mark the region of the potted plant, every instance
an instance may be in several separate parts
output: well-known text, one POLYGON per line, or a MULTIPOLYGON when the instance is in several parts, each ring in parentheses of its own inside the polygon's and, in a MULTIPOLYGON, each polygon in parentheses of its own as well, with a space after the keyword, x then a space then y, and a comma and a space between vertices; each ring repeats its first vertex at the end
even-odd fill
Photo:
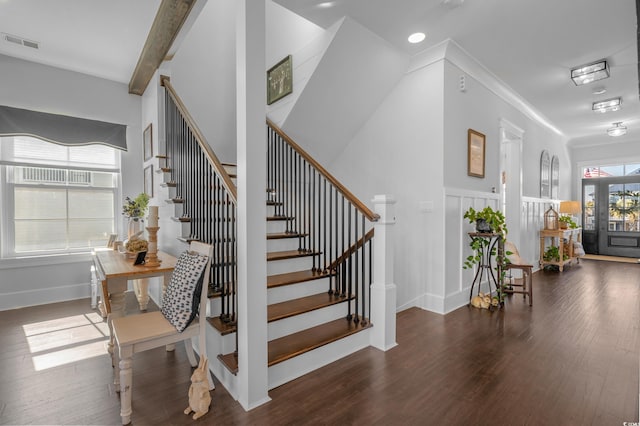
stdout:
POLYGON ((476 211, 472 206, 465 213, 463 217, 469 220, 471 224, 475 223, 477 232, 488 233, 494 233, 502 234, 502 236, 506 238, 507 230, 505 218, 503 213, 499 211, 493 210, 490 206, 486 206, 484 209, 476 211))
MULTIPOLYGON (((505 216, 502 212, 494 210, 489 205, 481 210, 476 210, 471 206, 464 214, 464 218, 468 220, 470 224, 476 224, 476 231, 481 234, 497 234, 503 244, 506 241, 507 229, 505 216)), ((492 239, 481 235, 471 236, 470 246, 472 250, 472 254, 467 257, 463 264, 463 269, 471 269, 483 261, 483 253, 489 250, 492 239)), ((504 266, 508 263, 507 257, 512 252, 504 252, 500 249, 496 250, 494 245, 494 247, 489 255, 494 256, 496 261, 495 268, 500 275, 500 283, 504 282, 505 270, 504 266)), ((502 299, 504 292, 500 292, 501 298, 502 299)), ((498 248, 502 247, 502 244, 498 244, 498 248)), ((498 300, 502 304, 503 300, 498 300)))
POLYGON ((573 220, 571 216, 567 215, 561 215, 558 220, 559 220, 560 227, 561 229, 565 229, 569 228, 572 229, 576 229, 578 226, 573 220))
POLYGON ((141 224, 142 221, 147 209, 149 201, 149 197, 145 192, 141 193, 133 199, 127 196, 122 208, 122 214, 129 219, 127 235, 129 239, 140 232, 141 224))

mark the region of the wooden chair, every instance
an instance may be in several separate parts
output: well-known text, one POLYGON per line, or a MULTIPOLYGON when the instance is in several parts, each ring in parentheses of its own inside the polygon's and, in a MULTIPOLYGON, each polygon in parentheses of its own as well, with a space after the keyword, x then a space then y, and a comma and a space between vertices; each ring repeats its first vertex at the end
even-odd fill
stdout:
MULTIPOLYGON (((164 313, 167 297, 163 294, 163 311, 150 312, 113 319, 113 329, 115 344, 114 353, 115 381, 116 389, 120 390, 122 425, 130 423, 132 411, 131 403, 133 374, 133 355, 138 352, 163 346, 167 346, 167 350, 172 350, 175 342, 184 341, 190 364, 194 367, 198 366, 192 346, 192 337, 199 336, 200 357, 206 357, 206 346, 205 335, 207 291, 212 253, 212 246, 197 242, 192 242, 189 250, 208 257, 203 273, 202 289, 200 293, 199 312, 198 316, 181 332, 167 319, 164 313)), ((166 292, 169 293, 178 281, 173 279, 185 270, 184 263, 180 264, 184 255, 179 259, 166 292)), ((210 371, 208 371, 209 390, 215 389, 210 371)))
POLYGON ((532 288, 533 281, 532 278, 532 273, 533 265, 525 263, 520 256, 517 247, 511 242, 507 241, 504 245, 504 249, 505 255, 509 261, 504 268, 505 271, 514 270, 518 270, 522 271, 522 277, 521 282, 516 282, 504 283, 503 287, 503 291, 508 294, 514 294, 512 293, 523 294, 524 300, 528 295, 529 299, 529 305, 532 306, 533 295, 532 288), (513 289, 514 287, 522 288, 520 290, 513 289), (505 254, 510 252, 512 254, 505 254))

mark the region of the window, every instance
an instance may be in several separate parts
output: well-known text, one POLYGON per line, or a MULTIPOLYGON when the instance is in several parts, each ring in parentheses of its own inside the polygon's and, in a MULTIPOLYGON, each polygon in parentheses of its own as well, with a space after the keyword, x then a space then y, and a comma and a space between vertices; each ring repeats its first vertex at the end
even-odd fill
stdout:
POLYGON ((64 146, 29 137, 1 137, 0 142, 0 189, 3 207, 1 225, 3 257, 86 251, 92 247, 105 245, 110 234, 115 232, 116 202, 119 178, 120 155, 118 150, 102 145, 64 146))
POLYGON ((625 164, 602 166, 595 166, 583 167, 582 172, 582 178, 588 178, 613 177, 637 175, 640 174, 640 164, 634 163, 625 163, 625 164))

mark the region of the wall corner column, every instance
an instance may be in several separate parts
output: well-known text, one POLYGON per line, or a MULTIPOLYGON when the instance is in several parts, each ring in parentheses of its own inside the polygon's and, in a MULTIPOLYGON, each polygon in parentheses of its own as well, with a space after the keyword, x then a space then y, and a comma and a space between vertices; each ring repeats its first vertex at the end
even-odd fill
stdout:
POLYGON ((265 0, 237 0, 236 5, 236 73, 237 123, 237 165, 238 215, 237 220, 238 318, 237 322, 238 344, 238 400, 245 410, 250 410, 269 401, 268 388, 266 257, 266 207, 264 194, 266 186, 266 137, 265 122, 266 114, 265 29, 266 25, 265 0))
POLYGON ((376 195, 372 201, 375 211, 381 218, 374 224, 374 281, 371 287, 371 321, 373 325, 370 342, 372 346, 385 351, 396 346, 396 286, 394 282, 394 246, 395 202, 395 198, 391 195, 376 195))

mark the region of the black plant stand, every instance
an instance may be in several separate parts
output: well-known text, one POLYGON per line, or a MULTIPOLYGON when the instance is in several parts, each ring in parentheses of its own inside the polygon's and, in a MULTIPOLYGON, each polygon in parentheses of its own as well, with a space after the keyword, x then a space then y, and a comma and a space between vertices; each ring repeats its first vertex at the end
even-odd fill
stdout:
POLYGON ((472 299, 474 287, 478 284, 478 295, 480 292, 482 283, 486 271, 486 276, 489 288, 489 294, 492 294, 492 286, 494 287, 497 295, 500 302, 500 306, 503 306, 501 279, 501 269, 498 264, 497 277, 494 272, 492 252, 499 256, 503 256, 503 246, 502 235, 497 233, 487 233, 473 232, 468 234, 471 239, 478 238, 482 238, 488 240, 488 244, 483 244, 480 250, 480 260, 478 264, 475 276, 471 287, 469 301, 472 299))

